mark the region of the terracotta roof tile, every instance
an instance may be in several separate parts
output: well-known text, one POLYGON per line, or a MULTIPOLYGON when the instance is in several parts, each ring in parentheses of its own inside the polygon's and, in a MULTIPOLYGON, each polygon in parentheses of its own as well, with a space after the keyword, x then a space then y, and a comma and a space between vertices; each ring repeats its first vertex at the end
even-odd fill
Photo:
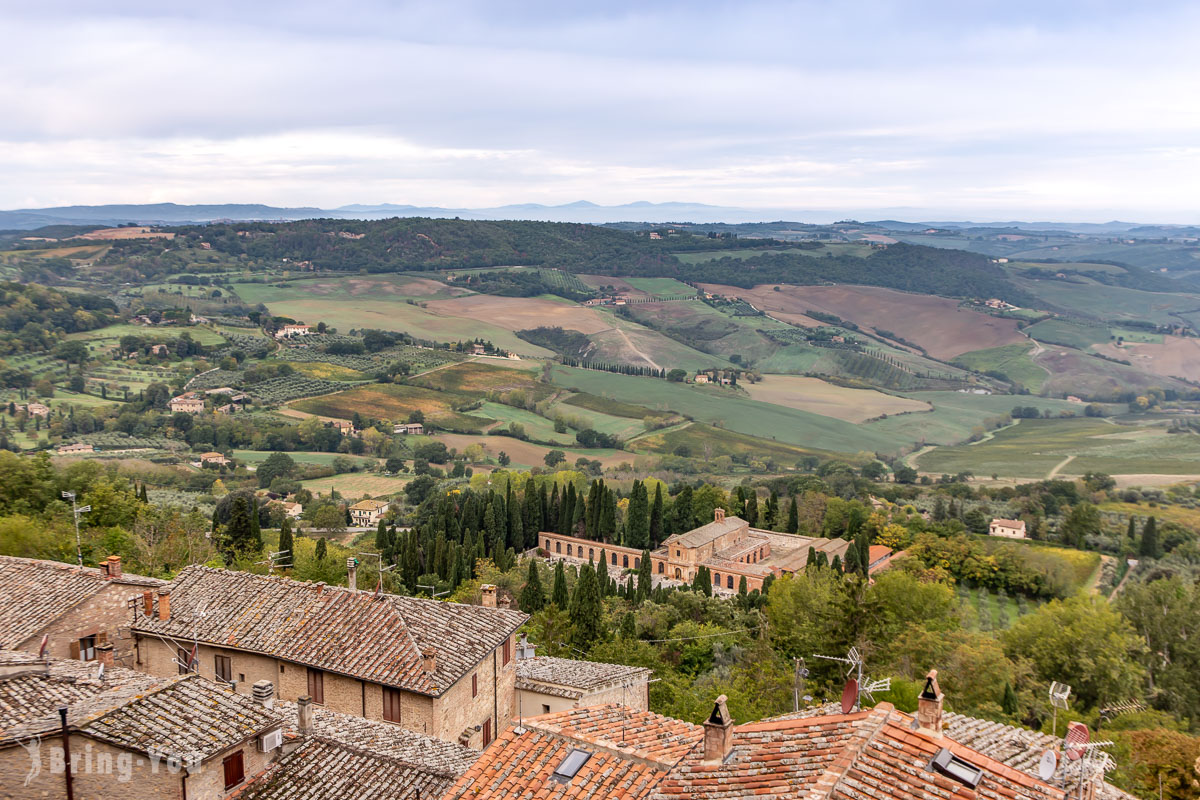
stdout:
POLYGON ((547 656, 538 656, 519 660, 516 665, 518 680, 534 687, 540 684, 586 689, 622 680, 647 680, 651 672, 648 668, 607 663, 567 659, 547 656))

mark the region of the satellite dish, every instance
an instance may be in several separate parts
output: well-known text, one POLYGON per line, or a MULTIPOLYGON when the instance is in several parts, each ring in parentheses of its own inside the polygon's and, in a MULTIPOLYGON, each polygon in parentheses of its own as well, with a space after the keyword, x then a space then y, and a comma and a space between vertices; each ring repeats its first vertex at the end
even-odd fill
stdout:
POLYGON ((1067 684, 1056 682, 1052 682, 1049 692, 1051 705, 1055 708, 1066 710, 1068 707, 1068 699, 1071 692, 1071 687, 1067 684))
POLYGON ((1076 745, 1082 745, 1088 742, 1090 738, 1090 732, 1085 723, 1073 723, 1069 729, 1065 738, 1065 755, 1071 760, 1079 760, 1086 749, 1076 745))
POLYGON ((857 703, 858 697, 858 685, 856 680, 852 678, 847 680, 843 690, 841 701, 841 707, 842 713, 850 713, 854 708, 857 703))
POLYGON ((1054 750, 1046 749, 1040 760, 1038 770, 1039 777, 1044 781, 1049 781, 1053 776, 1057 768, 1058 762, 1057 754, 1054 750))

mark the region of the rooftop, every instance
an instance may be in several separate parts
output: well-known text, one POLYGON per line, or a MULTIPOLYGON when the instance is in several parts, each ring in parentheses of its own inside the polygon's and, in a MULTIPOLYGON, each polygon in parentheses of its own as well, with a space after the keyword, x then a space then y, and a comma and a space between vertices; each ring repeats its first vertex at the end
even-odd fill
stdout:
MULTIPOLYGON (((112 583, 133 587, 154 587, 162 585, 164 581, 128 574, 107 581, 100 569, 72 565, 53 561, 0 556, 0 648, 15 648, 36 634, 71 609, 95 595, 112 583)), ((131 588, 130 595, 137 592, 131 588)))
POLYGON ((134 630, 191 640, 194 634, 204 643, 263 654, 381 684, 400 687, 421 694, 438 696, 471 670, 523 623, 527 616, 517 611, 366 592, 269 576, 194 566, 184 569, 168 586, 171 598, 171 618, 163 622, 138 610, 134 630), (436 670, 423 671, 421 649, 436 648, 436 670))
POLYGON ((547 656, 538 656, 517 661, 517 688, 526 688, 538 691, 545 684, 577 691, 567 693, 577 698, 582 696, 584 690, 621 680, 647 681, 651 672, 648 668, 607 663, 574 660, 547 656))
POLYGON ((689 548, 700 547, 718 537, 748 526, 746 521, 736 516, 728 516, 721 520, 715 520, 702 526, 681 534, 676 534, 666 539, 663 543, 672 545, 677 544, 689 548))
POLYGON ((362 510, 373 511, 385 508, 390 504, 386 501, 371 499, 364 499, 350 506, 350 510, 362 510))

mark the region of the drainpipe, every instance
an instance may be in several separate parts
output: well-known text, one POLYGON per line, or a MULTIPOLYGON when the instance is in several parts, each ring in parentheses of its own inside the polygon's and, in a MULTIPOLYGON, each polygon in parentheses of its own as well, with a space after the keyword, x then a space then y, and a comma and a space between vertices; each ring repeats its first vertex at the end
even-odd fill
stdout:
POLYGON ((492 737, 493 741, 499 736, 498 723, 498 668, 496 652, 497 651, 493 650, 493 720, 492 737))
POLYGON ((65 772, 65 782, 66 796, 67 800, 74 800, 73 787, 72 760, 71 762, 69 730, 67 720, 67 715, 68 709, 65 705, 58 708, 61 725, 61 732, 64 756, 65 772))

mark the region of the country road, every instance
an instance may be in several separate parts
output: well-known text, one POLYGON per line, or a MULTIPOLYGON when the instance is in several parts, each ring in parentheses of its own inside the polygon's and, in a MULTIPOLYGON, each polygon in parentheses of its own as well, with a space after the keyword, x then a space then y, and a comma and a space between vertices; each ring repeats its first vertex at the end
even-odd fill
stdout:
POLYGON ((640 357, 654 368, 661 370, 661 366, 651 359, 635 345, 624 330, 618 326, 614 326, 613 330, 618 332, 632 352, 636 353, 640 357))
POLYGON ((1049 471, 1045 480, 1049 480, 1054 478, 1067 466, 1075 459, 1076 455, 1069 455, 1049 471))

